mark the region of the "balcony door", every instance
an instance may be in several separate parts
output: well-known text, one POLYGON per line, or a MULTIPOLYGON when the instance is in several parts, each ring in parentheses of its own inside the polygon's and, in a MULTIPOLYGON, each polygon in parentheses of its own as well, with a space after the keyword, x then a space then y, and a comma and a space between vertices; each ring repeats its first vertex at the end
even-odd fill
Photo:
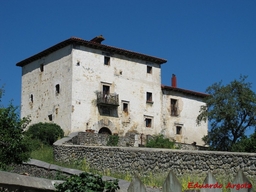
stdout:
POLYGON ((103 95, 106 96, 104 95, 109 95, 110 93, 110 86, 106 85, 103 85, 103 95))

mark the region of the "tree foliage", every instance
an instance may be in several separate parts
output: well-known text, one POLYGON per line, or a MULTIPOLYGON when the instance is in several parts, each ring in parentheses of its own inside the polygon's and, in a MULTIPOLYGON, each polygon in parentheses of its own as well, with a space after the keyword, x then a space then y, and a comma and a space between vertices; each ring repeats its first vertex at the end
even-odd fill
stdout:
MULTIPOLYGON (((20 119, 20 118, 17 112, 17 107, 13 106, 11 102, 7 107, 3 107, 0 102, 0 148, 1 148, 0 153, 0 167, 4 168, 7 165, 13 163, 23 163, 21 162, 26 161, 29 159, 31 150, 30 149, 29 144, 25 138, 24 139, 23 131, 29 123, 29 119, 27 118, 20 119)), ((1 103, 2 92, 3 94, 3 89, 0 88, 0 101, 1 103)))
POLYGON ((30 126, 26 132, 26 135, 32 138, 32 139, 39 140, 43 143, 47 145, 51 145, 60 138, 64 137, 64 133, 60 126, 54 123, 45 123, 39 122, 41 123, 34 124, 30 126))
POLYGON ((246 76, 240 76, 240 80, 235 80, 224 86, 222 82, 216 83, 209 87, 208 87, 206 91, 209 95, 205 100, 206 105, 201 107, 199 116, 197 118, 197 122, 199 125, 201 121, 205 121, 208 119, 210 127, 209 134, 202 139, 209 145, 212 150, 231 151, 233 146, 241 139, 245 137, 245 131, 251 128, 256 127, 256 97, 255 93, 251 89, 251 83, 246 83, 246 76))
POLYGON ((247 152, 256 153, 256 131, 255 133, 251 135, 248 137, 245 136, 243 137, 236 143, 232 146, 232 151, 239 152, 247 152))

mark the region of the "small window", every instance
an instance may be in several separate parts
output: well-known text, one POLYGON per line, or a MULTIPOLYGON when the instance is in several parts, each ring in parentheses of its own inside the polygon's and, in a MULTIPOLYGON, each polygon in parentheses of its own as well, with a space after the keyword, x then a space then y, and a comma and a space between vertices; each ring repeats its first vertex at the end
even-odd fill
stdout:
POLYGON ((40 71, 43 72, 44 70, 44 64, 41 64, 40 67, 40 71))
POLYGON ((128 113, 128 103, 123 103, 123 112, 128 113))
POLYGON ((175 99, 171 99, 171 116, 178 116, 178 101, 175 99))
POLYGON ((110 65, 110 57, 104 56, 104 65, 110 65))
POLYGON ((56 94, 59 94, 60 92, 60 85, 58 84, 55 86, 56 94))
POLYGON ((182 133, 182 127, 180 126, 176 126, 176 133, 177 135, 181 135, 182 133))
POLYGON ((152 119, 151 118, 147 118, 145 119, 146 127, 151 128, 152 126, 152 119))
POLYGON ((148 102, 152 102, 152 93, 151 92, 147 92, 146 95, 146 101, 148 102))
POLYGON ((30 97, 30 102, 33 103, 33 94, 31 94, 30 97))
POLYGON ((52 121, 52 117, 53 119, 52 114, 51 114, 49 115, 48 116, 49 121, 52 121))
POLYGON ((152 67, 151 66, 147 66, 147 73, 152 74, 152 67))

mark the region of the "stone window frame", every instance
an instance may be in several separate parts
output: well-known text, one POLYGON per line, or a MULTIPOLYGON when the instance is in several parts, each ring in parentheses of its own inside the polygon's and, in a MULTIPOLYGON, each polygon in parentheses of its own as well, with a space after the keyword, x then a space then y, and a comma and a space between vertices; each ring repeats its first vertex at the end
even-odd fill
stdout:
POLYGON ((151 92, 146 92, 146 103, 150 103, 153 104, 153 93, 151 92))
POLYGON ((147 74, 152 74, 153 68, 152 66, 147 65, 147 74))
POLYGON ((110 56, 108 56, 104 55, 104 65, 106 66, 110 66, 110 62, 111 60, 110 56))
POLYGON ((152 125, 154 125, 154 121, 153 118, 154 120, 153 116, 144 115, 145 127, 147 128, 151 128, 155 127, 152 125))
POLYGON ((127 113, 128 115, 130 107, 130 102, 128 101, 123 100, 121 101, 122 105, 121 104, 122 108, 122 112, 127 113))
POLYGON ((179 112, 178 111, 179 107, 179 103, 178 99, 172 98, 171 97, 170 102, 171 116, 179 116, 179 112))

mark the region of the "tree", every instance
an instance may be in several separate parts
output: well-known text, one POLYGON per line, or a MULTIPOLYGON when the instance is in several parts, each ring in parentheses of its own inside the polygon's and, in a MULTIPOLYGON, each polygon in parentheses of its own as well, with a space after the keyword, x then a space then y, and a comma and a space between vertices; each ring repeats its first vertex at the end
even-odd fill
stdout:
POLYGON ((246 83, 246 76, 240 76, 240 80, 235 80, 226 86, 222 85, 222 82, 216 83, 206 89, 206 92, 210 95, 204 99, 206 104, 207 105, 201 106, 200 113, 197 118, 197 122, 199 125, 201 121, 206 121, 208 118, 210 129, 207 136, 202 139, 209 145, 212 150, 231 151, 233 146, 240 140, 245 137, 245 131, 251 128, 256 127, 256 97, 255 93, 251 89, 251 83, 246 83))
POLYGON ((240 138, 242 139, 237 142, 237 143, 232 146, 232 151, 239 152, 247 152, 256 153, 256 131, 255 133, 249 136, 250 137, 245 137, 247 136, 240 138))
POLYGON ((41 123, 34 124, 30 126, 29 127, 27 131, 25 132, 27 136, 31 137, 33 139, 37 139, 47 145, 53 145, 53 143, 64 136, 64 133, 60 126, 54 123, 45 123, 39 122, 41 123))
MULTIPOLYGON (((6 107, 5 107, 0 103, 0 149, 1 147, 0 154, 0 168, 4 168, 7 165, 13 163, 23 163, 21 162, 26 161, 29 159, 31 150, 27 141, 24 137, 23 134, 23 130, 27 125, 29 123, 29 119, 27 118, 20 119, 18 114, 17 113, 17 107, 13 106, 12 102, 6 107)), ((0 88, 0 102, 1 102, 2 95, 3 91, 3 88, 0 88)))

